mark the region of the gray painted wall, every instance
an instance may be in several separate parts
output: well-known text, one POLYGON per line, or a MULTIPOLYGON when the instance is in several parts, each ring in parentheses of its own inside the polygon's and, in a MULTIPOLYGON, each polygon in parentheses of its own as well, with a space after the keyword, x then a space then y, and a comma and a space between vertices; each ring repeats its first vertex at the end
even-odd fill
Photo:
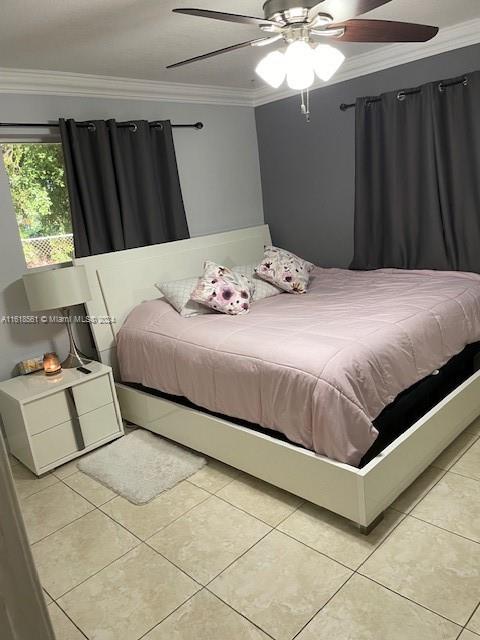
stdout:
MULTIPOLYGON (((203 121, 206 127, 201 131, 189 130, 176 130, 174 134, 180 177, 191 235, 202 235, 259 224, 263 223, 262 200, 254 112, 253 108, 104 99, 26 95, 0 95, 0 121, 43 122, 65 117, 72 117, 80 120, 110 118, 125 119, 170 119, 176 123, 203 121)), ((26 269, 3 164, 0 160, 0 316, 29 313, 21 278, 26 269)), ((15 364, 22 359, 54 348, 62 357, 66 352, 65 329, 53 326, 26 326, 1 324, 0 329, 0 380, 11 376, 15 364)), ((80 342, 83 349, 88 352, 90 345, 87 332, 83 331, 80 342)))
POLYGON ((307 124, 299 110, 299 100, 296 96, 256 108, 256 116, 264 205, 265 221, 270 225, 273 241, 323 266, 348 266, 353 254, 354 178, 354 109, 344 112, 339 111, 339 104, 354 102, 356 97, 381 93, 454 76, 480 68, 480 45, 474 45, 316 90, 311 95, 311 123, 307 124))

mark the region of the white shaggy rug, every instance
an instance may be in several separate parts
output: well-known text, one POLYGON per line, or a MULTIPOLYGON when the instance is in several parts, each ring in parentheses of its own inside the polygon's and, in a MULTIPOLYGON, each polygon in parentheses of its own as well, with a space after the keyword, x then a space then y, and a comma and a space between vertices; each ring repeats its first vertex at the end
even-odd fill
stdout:
POLYGON ((206 460, 201 456, 168 441, 143 429, 137 429, 130 434, 118 439, 114 442, 84 457, 77 465, 80 470, 135 504, 145 504, 164 491, 190 476, 206 464, 206 460))

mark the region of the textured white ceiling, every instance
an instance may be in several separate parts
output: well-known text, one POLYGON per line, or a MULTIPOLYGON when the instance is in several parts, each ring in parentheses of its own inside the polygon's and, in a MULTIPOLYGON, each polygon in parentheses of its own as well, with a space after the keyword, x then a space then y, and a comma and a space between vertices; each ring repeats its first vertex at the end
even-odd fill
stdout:
MULTIPOLYGON (((237 25, 171 13, 173 7, 195 7, 262 16, 262 0, 0 0, 0 67, 38 69, 232 87, 253 88, 263 86, 253 72, 257 60, 265 54, 265 49, 244 49, 174 70, 165 70, 167 64, 236 43, 258 37, 259 31, 256 27, 237 25)), ((480 0, 393 0, 388 4, 370 13, 367 17, 427 23, 443 27, 480 17, 480 0)), ((373 45, 344 44, 340 46, 348 58, 372 50, 373 45)))

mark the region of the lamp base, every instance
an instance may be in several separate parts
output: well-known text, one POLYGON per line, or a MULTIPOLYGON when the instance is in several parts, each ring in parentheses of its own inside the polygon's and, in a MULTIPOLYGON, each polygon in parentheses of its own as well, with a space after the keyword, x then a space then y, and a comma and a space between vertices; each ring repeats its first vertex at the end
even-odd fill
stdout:
POLYGON ((84 366, 92 361, 85 357, 77 351, 76 353, 70 353, 67 357, 61 364, 63 369, 75 368, 84 366))
POLYGON ((91 360, 82 354, 76 347, 72 331, 69 310, 65 308, 62 309, 66 322, 66 326, 68 331, 69 341, 69 354, 65 360, 61 364, 62 368, 67 369, 80 367, 91 362, 91 360))

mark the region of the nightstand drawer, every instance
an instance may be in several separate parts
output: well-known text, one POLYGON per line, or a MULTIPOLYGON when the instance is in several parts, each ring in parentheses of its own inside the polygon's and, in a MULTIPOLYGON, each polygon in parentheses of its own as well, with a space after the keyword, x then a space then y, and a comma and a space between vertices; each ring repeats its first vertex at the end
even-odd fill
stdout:
MULTIPOLYGON (((70 403, 68 395, 69 390, 62 390, 41 399, 30 402, 24 405, 25 421, 28 432, 32 435, 38 434, 50 428, 70 420, 74 414, 74 408, 70 403)), ((79 416, 112 402, 112 394, 108 374, 76 385, 71 388, 77 412, 79 416)))
MULTIPOLYGON (((57 461, 78 451, 80 446, 75 435, 74 421, 70 420, 46 430, 32 438, 36 461, 39 468, 51 465, 57 461)), ((86 448, 111 435, 118 433, 119 427, 113 402, 79 417, 79 425, 86 448)))
POLYGON ((78 446, 74 431, 70 421, 58 425, 45 431, 33 437, 33 447, 37 468, 41 468, 72 454, 78 451, 78 446))
POLYGON ((109 436, 119 432, 120 429, 114 405, 112 403, 80 417, 80 424, 85 444, 87 447, 109 436))

